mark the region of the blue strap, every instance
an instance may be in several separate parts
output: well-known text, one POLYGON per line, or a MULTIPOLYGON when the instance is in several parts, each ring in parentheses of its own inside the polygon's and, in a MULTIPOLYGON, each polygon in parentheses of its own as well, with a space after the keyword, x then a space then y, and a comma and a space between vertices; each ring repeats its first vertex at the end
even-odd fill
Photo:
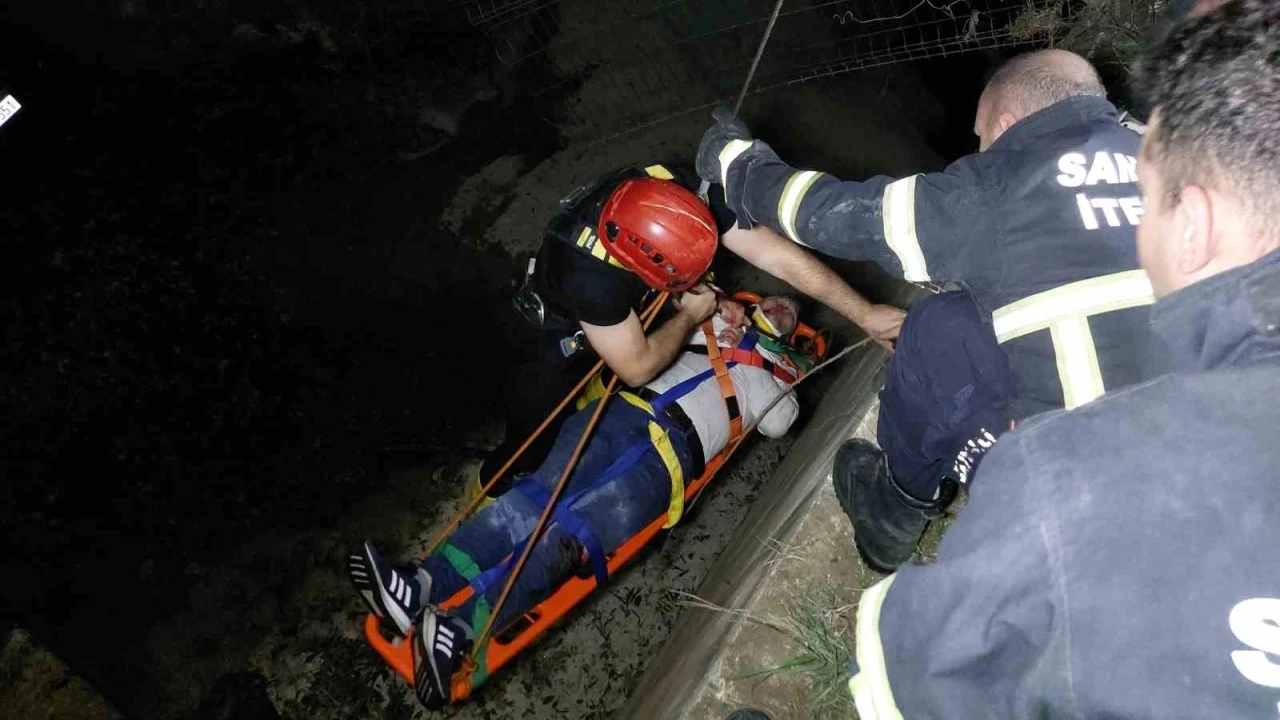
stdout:
MULTIPOLYGON (((598 586, 603 586, 608 579, 607 563, 601 542, 589 525, 570 509, 571 505, 584 493, 584 489, 557 503, 550 517, 564 530, 578 539, 586 551, 598 586)), ((548 490, 530 481, 518 490, 537 507, 546 507, 550 500, 550 494, 548 490)), ((603 483, 596 481, 592 487, 603 483)))
MULTIPOLYGON (((589 483, 569 495, 561 497, 552 512, 551 519, 579 540, 586 551, 598 586, 602 586, 608 579, 607 561, 603 546, 594 532, 571 508, 581 497, 611 481, 628 470, 654 447, 652 442, 646 437, 633 444, 620 454, 606 470, 589 483)), ((477 596, 481 596, 506 573, 533 537, 527 537, 515 546, 510 556, 500 563, 474 577, 469 584, 477 596)), ((649 403, 656 415, 660 415, 667 406, 686 395, 704 381, 714 376, 714 369, 709 369, 674 386, 649 403)), ((550 501, 550 492, 536 482, 536 476, 528 476, 510 490, 520 492, 536 507, 546 507, 550 501)), ((725 367, 732 367, 738 363, 730 362, 725 367)))
MULTIPOLYGON (((715 376, 715 369, 711 368, 679 383, 661 394, 649 403, 656 415, 662 413, 671 404, 691 392, 702 383, 715 376)), ((725 368, 733 368, 737 362, 727 362, 725 368)))
POLYGON ((738 349, 753 350, 757 343, 759 336, 758 331, 753 327, 748 329, 744 332, 743 336, 738 345, 738 349))

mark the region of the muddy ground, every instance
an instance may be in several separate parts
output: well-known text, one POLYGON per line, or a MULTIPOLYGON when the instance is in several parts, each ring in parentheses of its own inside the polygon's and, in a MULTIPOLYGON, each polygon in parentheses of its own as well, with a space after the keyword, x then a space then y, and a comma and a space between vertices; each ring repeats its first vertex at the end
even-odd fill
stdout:
MULTIPOLYGON (((707 118, 690 115, 608 143, 570 145, 549 118, 556 97, 443 108, 458 126, 444 132, 429 100, 406 92, 439 58, 368 53, 363 68, 342 67, 320 34, 306 29, 282 34, 288 61, 264 66, 256 45, 219 65, 143 66, 142 46, 94 51, 92 35, 66 43, 80 56, 22 60, 39 83, 23 86, 30 105, 0 140, 7 163, 26 179, 5 195, 5 346, 8 468, 3 506, 5 628, 22 627, 126 716, 153 718, 357 718, 422 716, 410 696, 357 636, 361 607, 341 573, 345 547, 365 537, 395 554, 413 552, 460 500, 460 477, 502 438, 494 378, 503 360, 491 351, 510 286, 556 200, 578 184, 619 163, 689 160, 707 118)), ((454 714, 467 717, 600 717, 620 706, 677 613, 671 591, 693 591, 762 481, 790 443, 758 441, 742 452, 669 539, 454 714)), ((782 155, 852 177, 935 168, 959 146, 952 116, 967 113, 936 99, 947 94, 925 69, 896 68, 801 85, 751 100, 745 114, 782 155)), ((875 298, 887 287, 877 271, 844 262, 838 266, 875 298)), ((728 263, 725 275, 761 292, 777 287, 728 263)), ((199 39, 207 24, 182 28, 182 43, 199 39)), ((269 17, 239 33, 275 33, 269 17)), ((809 319, 855 335, 817 311, 809 319)), ((587 82, 568 91, 601 92, 587 82)))
MULTIPOLYGON (((353 539, 374 538, 393 555, 414 553, 461 501, 461 476, 477 458, 456 452, 406 462, 389 472, 389 481, 341 515, 332 526, 301 532, 272 532, 241 548, 230 562, 209 570, 192 589, 193 604, 150 633, 148 647, 162 669, 157 678, 166 711, 208 708, 211 700, 242 703, 245 688, 269 701, 284 718, 411 717, 417 709, 407 689, 390 675, 357 635, 362 609, 341 574, 343 551, 353 539), (263 577, 278 578, 272 585, 259 585, 263 577)), ((624 702, 652 651, 663 641, 680 608, 675 601, 677 592, 692 592, 733 531, 736 521, 791 444, 786 440, 756 442, 739 454, 687 519, 659 547, 501 674, 470 702, 449 714, 458 717, 606 717, 624 702)), ((566 150, 536 164, 517 154, 501 156, 464 181, 443 210, 440 223, 458 233, 487 222, 481 241, 516 256, 534 250, 541 218, 562 192, 609 166, 635 158, 677 158, 695 143, 704 121, 693 118, 587 151, 566 150)), ((728 264, 730 284, 766 291, 781 287, 773 280, 728 264)), ((483 447, 496 441, 498 428, 483 427, 464 439, 464 444, 483 447)), ((829 101, 816 85, 796 91, 793 102, 816 104, 829 101)), ((825 312, 815 311, 810 319, 834 328, 843 340, 857 337, 825 312)), ((428 250, 407 242, 402 252, 427 264, 428 250)), ((820 377, 805 391, 809 401, 822 392, 820 377)), ((864 287, 878 277, 864 270, 864 287)))
MULTIPOLYGON (((753 708, 767 712, 775 720, 856 720, 857 714, 847 690, 847 662, 853 651, 857 604, 863 591, 885 577, 862 563, 854 546, 853 528, 840 506, 828 474, 793 539, 770 549, 769 573, 752 605, 741 609, 745 618, 733 631, 719 659, 709 673, 706 684, 685 716, 690 720, 720 720, 736 709, 753 708)), ((932 524, 917 549, 916 561, 932 562, 944 532, 963 503, 958 503, 944 520, 932 524)), ((879 403, 877 399, 850 436, 874 442, 879 403)), ((684 600, 692 614, 724 611, 693 606, 694 599, 684 600)))

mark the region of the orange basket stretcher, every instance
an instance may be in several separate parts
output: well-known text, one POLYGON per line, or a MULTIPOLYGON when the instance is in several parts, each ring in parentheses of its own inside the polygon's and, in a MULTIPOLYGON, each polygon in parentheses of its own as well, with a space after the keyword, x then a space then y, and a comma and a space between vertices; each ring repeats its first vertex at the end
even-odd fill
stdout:
MULTIPOLYGON (((595 576, 583 577, 572 576, 550 596, 523 614, 518 620, 490 635, 473 663, 466 662, 452 677, 450 703, 462 702, 493 673, 505 666, 598 588, 595 576)), ((407 637, 389 639, 383 634, 378 617, 371 613, 366 615, 363 626, 365 640, 410 686, 414 686, 414 664, 411 646, 413 629, 407 637)), ((636 557, 665 528, 667 517, 665 512, 607 556, 607 572, 610 577, 636 557)), ((705 468, 699 477, 685 484, 684 504, 689 507, 746 437, 742 436, 705 462, 705 468)), ((818 362, 826 356, 827 342, 821 333, 802 323, 798 323, 796 331, 785 340, 818 362)), ((473 590, 469 585, 439 605, 440 609, 446 611, 459 607, 472 596, 473 590)), ((748 292, 737 292, 732 298, 747 303, 759 303, 760 295, 748 292)))

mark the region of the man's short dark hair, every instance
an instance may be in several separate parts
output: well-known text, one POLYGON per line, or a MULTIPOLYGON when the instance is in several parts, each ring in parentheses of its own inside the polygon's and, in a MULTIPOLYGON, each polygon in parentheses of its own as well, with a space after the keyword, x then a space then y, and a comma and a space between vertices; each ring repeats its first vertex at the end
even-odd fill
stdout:
POLYGON ((1280 116, 1280 3, 1273 0, 1231 0, 1208 14, 1180 22, 1142 59, 1141 82, 1159 117, 1147 140, 1148 159, 1158 167, 1173 205, 1182 189, 1191 184, 1230 192, 1244 203, 1260 236, 1280 242, 1280 116))
POLYGON ((1013 109, 1021 116, 1029 115, 1066 99, 1077 96, 1106 96, 1106 89, 1096 71, 1084 58, 1060 50, 1047 50, 1027 53, 1013 57, 998 68, 987 83, 987 88, 1000 91, 1004 105, 1013 109))

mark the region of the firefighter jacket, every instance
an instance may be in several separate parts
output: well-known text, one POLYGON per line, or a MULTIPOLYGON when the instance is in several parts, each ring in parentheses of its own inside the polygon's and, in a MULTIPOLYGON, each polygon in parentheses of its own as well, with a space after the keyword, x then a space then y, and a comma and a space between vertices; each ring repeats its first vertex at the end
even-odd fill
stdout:
POLYGON ((863 594, 857 619, 856 672, 851 684, 862 720, 949 718, 1195 718, 1273 720, 1280 711, 1280 488, 1280 402, 1280 250, 1254 263, 1210 278, 1159 300, 1152 311, 1152 327, 1169 345, 1173 373, 1108 395, 1076 411, 1042 414, 1002 437, 977 469, 970 502, 951 527, 933 565, 908 565, 863 594))
POLYGON ((1136 261, 1135 230, 1143 211, 1136 183, 1136 158, 1141 136, 1120 125, 1117 110, 1103 98, 1081 96, 1067 99, 1017 122, 984 152, 964 157, 942 170, 895 180, 881 175, 862 182, 845 182, 822 172, 790 168, 761 140, 732 140, 718 153, 727 202, 743 224, 765 224, 796 242, 837 258, 874 261, 897 276, 913 282, 959 283, 971 291, 980 310, 992 317, 995 334, 1009 356, 1015 386, 1014 416, 1020 419, 1045 410, 1082 405, 1109 390, 1151 377, 1155 370, 1147 317, 1153 297, 1148 279, 1136 261))

